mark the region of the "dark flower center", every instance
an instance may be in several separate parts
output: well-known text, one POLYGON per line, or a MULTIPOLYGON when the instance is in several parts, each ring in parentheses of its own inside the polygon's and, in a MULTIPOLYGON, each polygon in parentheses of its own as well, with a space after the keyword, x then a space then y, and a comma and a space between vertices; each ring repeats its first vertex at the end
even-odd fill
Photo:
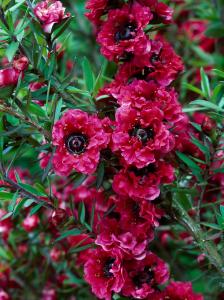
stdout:
POLYGON ((115 41, 117 42, 126 40, 130 40, 130 39, 134 38, 136 30, 136 25, 133 23, 128 23, 126 24, 118 29, 118 30, 115 34, 115 41))
POLYGON ((134 56, 135 55, 131 52, 124 52, 123 54, 119 59, 120 62, 130 62, 134 56))
POLYGON ((160 56, 158 55, 160 54, 154 54, 156 53, 152 54, 151 58, 150 59, 151 63, 153 64, 159 61, 160 56))
POLYGON ((143 168, 139 169, 137 167, 133 166, 132 165, 129 169, 129 171, 134 172, 135 175, 138 176, 142 176, 140 177, 148 175, 150 173, 155 173, 156 171, 156 165, 152 163, 153 164, 150 164, 143 168))
POLYGON ((113 258, 109 257, 105 262, 103 269, 103 273, 106 278, 108 278, 113 277, 113 273, 111 272, 110 271, 113 266, 114 261, 115 263, 115 258, 113 258))
POLYGON ((142 128, 138 125, 137 125, 131 130, 130 135, 136 137, 144 144, 150 139, 153 139, 154 137, 154 131, 152 127, 144 128, 142 128))
POLYGON ((68 151, 72 154, 80 154, 84 152, 86 148, 88 143, 88 139, 86 135, 78 133, 73 133, 75 134, 71 134, 65 138, 65 144, 68 151))
POLYGON ((144 283, 151 284, 153 279, 154 279, 154 273, 152 269, 145 267, 143 272, 140 273, 136 275, 133 279, 134 284, 139 288, 141 288, 141 287, 144 283))
POLYGON ((119 0, 108 0, 107 3, 106 9, 108 10, 121 7, 123 3, 123 1, 119 0))
POLYGON ((153 72, 154 72, 154 68, 146 67, 142 70, 142 71, 134 75, 136 76, 133 76, 137 79, 142 80, 146 79, 149 74, 153 72))

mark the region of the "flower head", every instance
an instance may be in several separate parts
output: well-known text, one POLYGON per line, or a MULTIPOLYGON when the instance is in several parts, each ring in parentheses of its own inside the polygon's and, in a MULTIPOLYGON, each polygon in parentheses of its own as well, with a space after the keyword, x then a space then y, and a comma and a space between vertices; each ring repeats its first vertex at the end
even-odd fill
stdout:
POLYGON ((114 248, 113 251, 108 252, 104 251, 100 248, 95 249, 97 250, 93 250, 89 258, 85 264, 84 268, 85 280, 91 285, 93 293, 100 299, 110 300, 113 292, 119 293, 123 286, 125 278, 125 273, 124 273, 122 257, 121 253, 118 249, 114 248))
POLYGON ((142 260, 131 260, 126 262, 124 266, 126 271, 127 275, 122 291, 123 295, 139 299, 145 299, 151 295, 156 291, 157 286, 165 283, 169 278, 169 271, 168 267, 165 262, 158 257, 153 253, 149 252, 146 257, 142 260))
POLYGON ((87 113, 80 110, 68 110, 54 126, 53 131, 53 143, 56 147, 56 151, 53 157, 53 167, 56 173, 60 175, 69 175, 72 170, 86 174, 91 174, 96 170, 100 156, 100 150, 106 148, 110 140, 110 134, 105 132, 102 121, 94 115, 88 115, 87 113))
POLYGON ((166 288, 164 292, 164 295, 165 299, 180 300, 184 299, 189 300, 203 300, 203 296, 199 294, 194 293, 192 289, 192 284, 188 282, 171 282, 166 288))
POLYGON ((156 161, 156 157, 160 155, 164 155, 172 150, 175 145, 175 139, 164 121, 164 113, 158 108, 151 105, 147 106, 144 110, 136 110, 127 105, 124 105, 117 110, 116 117, 117 125, 112 136, 113 144, 113 151, 117 151, 120 152, 122 157, 127 165, 132 165, 138 168, 145 168, 149 163, 153 163, 156 161))
POLYGON ((172 166, 168 164, 163 161, 157 161, 154 163, 150 164, 145 167, 141 169, 131 166, 118 172, 114 177, 113 184, 113 188, 115 192, 123 196, 128 196, 131 198, 143 200, 143 199, 150 200, 154 200, 159 196, 160 192, 160 185, 166 183, 171 183, 174 179, 174 170, 172 166))
POLYGON ((36 17, 41 21, 43 28, 43 30, 47 33, 51 33, 52 28, 54 24, 59 23, 64 19, 70 17, 70 13, 65 13, 65 9, 60 1, 50 0, 46 0, 40 2, 35 6, 34 11, 36 17))
POLYGON ((118 83, 123 84, 136 78, 141 79, 148 81, 152 80, 156 82, 162 86, 169 86, 176 78, 179 73, 184 70, 182 59, 176 54, 171 45, 162 38, 159 35, 155 40, 151 41, 151 51, 140 55, 136 51, 134 56, 125 63, 120 66, 117 74, 115 78, 118 83))
POLYGON ((104 22, 98 35, 97 40, 101 46, 101 53, 108 59, 117 61, 127 55, 130 55, 134 53, 142 55, 149 52, 151 47, 150 42, 145 34, 143 30, 145 26, 149 23, 152 18, 152 14, 147 7, 143 7, 137 3, 132 4, 134 5, 125 5, 120 9, 116 9, 109 11, 108 15, 108 19, 104 22))

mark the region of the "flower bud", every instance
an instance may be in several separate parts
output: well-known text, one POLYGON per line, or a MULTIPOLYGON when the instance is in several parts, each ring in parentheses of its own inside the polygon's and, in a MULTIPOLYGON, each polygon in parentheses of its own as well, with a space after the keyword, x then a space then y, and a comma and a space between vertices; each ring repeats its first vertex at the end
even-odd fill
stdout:
POLYGON ((24 56, 22 57, 21 57, 17 59, 16 58, 13 62, 13 68, 19 71, 23 71, 27 69, 29 63, 28 59, 24 56))
POLYGON ((22 225, 24 229, 28 232, 30 232, 36 228, 38 226, 39 222, 39 217, 37 215, 33 215, 31 216, 27 216, 23 221, 22 225))
POLYGON ((62 223, 63 223, 66 217, 66 211, 63 209, 59 208, 55 210, 52 214, 51 219, 51 223, 56 227, 60 225, 62 223))
POLYGON ((37 4, 34 9, 35 16, 41 21, 43 28, 43 30, 47 33, 51 33, 53 25, 57 23, 59 23, 64 19, 70 17, 70 13, 65 13, 65 9, 60 1, 56 1, 46 0, 47 1, 42 1, 37 4))
POLYGON ((204 133, 209 134, 212 130, 216 128, 216 122, 209 117, 207 116, 204 117, 204 118, 201 126, 204 133))

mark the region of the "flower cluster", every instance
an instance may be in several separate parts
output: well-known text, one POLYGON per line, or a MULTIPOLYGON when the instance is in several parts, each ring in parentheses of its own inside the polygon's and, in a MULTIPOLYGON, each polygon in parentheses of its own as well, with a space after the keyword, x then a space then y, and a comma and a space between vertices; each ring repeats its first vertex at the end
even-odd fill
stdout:
MULTIPOLYGON (((90 115, 79 110, 68 110, 53 127, 53 141, 56 151, 53 155, 53 168, 57 174, 68 176, 73 171, 92 175, 96 170, 100 160, 105 162, 109 167, 107 174, 112 181, 114 194, 105 198, 104 194, 88 186, 94 177, 77 189, 67 186, 66 193, 77 203, 85 203, 88 217, 91 213, 93 203, 87 199, 95 199, 95 213, 93 228, 96 248, 86 250, 79 257, 80 263, 84 263, 85 280, 90 284, 93 292, 98 298, 110 300, 114 292, 124 296, 139 299, 179 299, 198 300, 204 298, 200 295, 194 294, 190 283, 170 282, 169 266, 150 250, 150 244, 154 238, 154 231, 164 213, 152 201, 159 198, 161 185, 173 182, 175 178, 172 156, 175 150, 184 147, 186 130, 189 126, 188 121, 178 101, 178 96, 171 84, 183 69, 183 64, 170 45, 158 34, 152 41, 147 34, 148 25, 160 22, 167 23, 172 22, 172 10, 164 4, 153 1, 142 0, 128 1, 88 0, 86 7, 89 11, 86 15, 93 22, 102 53, 107 59, 117 63, 118 69, 114 80, 99 91, 99 109, 99 115, 90 115), (110 106, 112 102, 114 107, 111 115, 104 114, 102 107, 110 106), (112 160, 117 162, 111 165, 112 160)), ((79 242, 85 236, 72 238, 71 244, 79 242)), ((67 200, 63 199, 60 208, 65 209, 67 200)), ((46 166, 49 157, 46 155, 42 157, 46 166)), ((59 194, 57 198, 65 198, 59 194)))
MULTIPOLYGON (((223 91, 221 85, 214 89, 202 70, 198 75, 195 67, 199 62, 189 60, 188 64, 194 66, 183 79, 197 84, 201 80, 201 90, 190 84, 183 86, 215 101, 210 105, 203 100, 198 100, 185 110, 190 112, 191 123, 182 108, 176 88, 175 81, 184 69, 183 61, 164 37, 164 27, 173 22, 173 9, 158 0, 86 0, 86 16, 93 26, 93 30, 103 58, 97 59, 97 67, 104 59, 108 61, 96 77, 87 58, 82 63, 84 80, 79 78, 80 71, 71 60, 74 52, 66 51, 69 45, 81 45, 76 52, 89 50, 81 43, 84 35, 88 45, 95 43, 83 22, 73 23, 62 2, 55 0, 45 0, 26 6, 16 5, 19 11, 14 15, 15 7, 10 8, 10 0, 0 11, 6 45, 3 45, 0 75, 0 109, 2 117, 0 128, 6 131, 1 138, 0 187, 0 228, 0 299, 11 300, 14 296, 23 299, 59 300, 93 299, 204 300, 203 296, 194 292, 191 282, 173 281, 188 259, 178 254, 180 247, 186 247, 195 258, 195 262, 185 266, 193 269, 188 273, 183 269, 183 280, 191 280, 195 275, 199 278, 203 270, 195 272, 194 266, 204 267, 208 261, 222 273, 223 262, 218 252, 222 247, 213 248, 221 239, 224 215, 224 204, 222 200, 224 193, 224 145, 221 118, 222 102, 223 91), (220 205, 216 225, 207 209, 213 201, 220 205), (73 38, 65 38, 69 24, 73 38), (175 261, 166 254, 175 250, 175 261), (25 19, 18 19, 26 7, 25 19), (112 80, 103 85, 115 69, 112 80), (204 106, 208 115, 199 111, 204 106), (10 35, 15 27, 15 36, 10 35), (35 276, 44 271, 43 276, 35 276), (31 170, 21 169, 28 166, 31 170)), ((212 27, 206 20, 195 20, 188 11, 182 11, 180 6, 180 20, 175 20, 177 39, 182 43, 184 34, 194 46, 186 49, 185 57, 193 50, 207 59, 218 46, 218 40, 206 36, 212 27)), ((195 279, 198 290, 209 291, 212 282, 204 290, 198 283, 202 279, 195 279)), ((213 72, 223 77, 222 71, 217 70, 213 72)), ((185 0, 172 0, 181 5, 185 0)), ((188 92, 181 89, 182 97, 188 92)), ((209 267, 207 279, 213 269, 209 267)), ((77 14, 83 9, 79 5, 77 14)), ((213 297, 223 298, 222 294, 213 297)))

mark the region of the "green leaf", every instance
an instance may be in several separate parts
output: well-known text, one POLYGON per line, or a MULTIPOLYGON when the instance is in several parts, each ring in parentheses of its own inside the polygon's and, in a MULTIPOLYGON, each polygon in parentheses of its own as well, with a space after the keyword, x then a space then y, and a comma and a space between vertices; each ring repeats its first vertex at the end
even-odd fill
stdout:
POLYGON ((28 107, 29 113, 30 111, 33 115, 34 114, 39 117, 46 117, 46 113, 38 104, 34 103, 30 103, 28 107))
POLYGON ((57 103, 54 116, 54 123, 60 118, 61 110, 63 105, 63 101, 61 97, 57 103))
POLYGON ((104 81, 104 78, 103 77, 108 63, 107 60, 104 60, 103 64, 99 73, 95 81, 95 83, 93 89, 93 96, 95 97, 98 93, 98 92, 102 85, 104 81))
POLYGON ((212 100, 217 103, 221 100, 224 94, 224 86, 221 82, 221 84, 219 84, 214 88, 212 96, 212 100))
POLYGON ((26 201, 25 197, 24 199, 23 199, 18 203, 14 209, 13 214, 15 216, 17 216, 18 215, 21 208, 22 208, 26 201))
POLYGON ((19 185, 24 189, 30 193, 34 195, 39 196, 45 197, 46 195, 46 194, 38 190, 32 186, 24 183, 20 183, 19 185))
POLYGON ((97 170, 97 173, 96 186, 98 190, 101 186, 103 182, 105 170, 104 164, 102 161, 99 165, 99 166, 97 170))
POLYGON ((87 58, 85 57, 82 62, 82 67, 84 75, 84 78, 86 86, 89 92, 92 92, 94 84, 94 74, 93 74, 91 66, 87 58))
POLYGON ((0 218, 0 221, 2 221, 6 219, 7 219, 12 216, 13 213, 11 212, 9 212, 7 213, 0 218))
POLYGON ((200 95, 204 96, 203 92, 197 87, 192 85, 193 84, 185 83, 182 85, 187 88, 187 89, 196 93, 200 95))
POLYGON ((218 224, 223 230, 224 228, 224 217, 222 215, 218 214, 216 216, 218 224))
POLYGON ((63 232, 65 233, 62 233, 60 237, 55 240, 55 242, 61 241, 62 240, 70 236, 75 236, 81 234, 81 231, 79 229, 75 228, 70 230, 63 232))
POLYGON ((19 42, 12 42, 12 44, 11 42, 6 50, 5 54, 10 62, 11 62, 14 57, 16 52, 17 52, 19 46, 19 42))
POLYGON ((195 100, 189 103, 191 105, 198 105, 210 110, 211 109, 217 111, 224 111, 224 110, 220 108, 220 107, 215 104, 205 100, 201 100, 197 99, 199 100, 195 100))
POLYGON ((205 73, 203 68, 200 69, 201 79, 201 87, 204 95, 209 99, 211 95, 210 86, 209 80, 207 74, 205 73))
POLYGON ((39 211, 42 206, 43 208, 43 203, 40 203, 38 204, 31 209, 30 212, 30 216, 34 215, 35 214, 39 211))
POLYGON ((210 54, 209 54, 201 49, 202 48, 192 45, 191 47, 192 49, 198 56, 200 58, 205 62, 207 63, 205 64, 209 64, 214 65, 214 57, 210 54))
POLYGON ((214 69, 212 70, 214 74, 220 77, 224 78, 224 71, 218 70, 219 69, 214 69))
POLYGON ((210 156, 210 152, 208 148, 197 139, 193 136, 191 134, 191 142, 199 148, 206 156, 207 160, 209 160, 210 156))
POLYGON ((19 192, 17 190, 15 194, 14 194, 12 199, 8 207, 8 211, 10 212, 14 212, 13 211, 15 207, 19 192))
POLYGON ((63 281, 65 282, 63 283, 68 284, 72 284, 79 285, 84 283, 84 281, 80 278, 78 278, 75 274, 68 271, 67 270, 66 275, 70 278, 63 281))
POLYGON ((92 204, 91 216, 90 223, 91 230, 92 232, 94 222, 95 212, 95 200, 92 204))
POLYGON ((15 87, 13 86, 8 86, 0 88, 0 91, 1 99, 8 99, 12 94, 15 87))
POLYGON ((187 211, 192 208, 193 205, 192 204, 189 197, 183 192, 181 191, 179 191, 176 196, 176 197, 178 201, 185 210, 187 211))
POLYGON ((12 193, 6 192, 2 192, 1 190, 0 195, 0 200, 9 200, 13 199, 14 194, 12 193))
POLYGON ((206 31, 205 30, 205 34, 207 37, 216 38, 220 38, 224 37, 224 30, 223 23, 221 22, 214 22, 210 24, 209 25, 206 31))
POLYGON ((87 176, 88 175, 82 174, 77 174, 75 175, 74 184, 74 188, 77 188, 79 186, 86 180, 87 176))
POLYGON ((220 211, 223 218, 224 216, 224 206, 222 205, 220 205, 220 211))
POLYGON ((220 228, 220 226, 214 223, 201 222, 201 224, 207 227, 217 230, 222 230, 222 228, 220 228))
POLYGON ((72 249, 68 252, 71 253, 77 253, 88 249, 92 247, 94 245, 92 244, 87 244, 89 245, 79 246, 81 247, 71 248, 72 249))
POLYGON ((61 22, 57 24, 54 24, 52 30, 52 37, 53 37, 52 41, 55 41, 69 26, 71 22, 74 18, 72 17, 65 19, 61 22))
POLYGON ((85 210, 85 206, 84 202, 81 202, 79 206, 78 213, 80 222, 82 223, 80 224, 84 224, 85 222, 85 217, 86 213, 85 210))
POLYGON ((10 252, 5 249, 7 248, 0 247, 0 257, 6 260, 9 260, 13 257, 11 253, 8 253, 10 252))
POLYGON ((11 12, 13 12, 19 8, 26 0, 20 0, 15 2, 19 2, 13 6, 8 10, 11 12))
POLYGON ((189 167, 193 174, 194 175, 197 177, 199 181, 202 181, 203 179, 201 174, 201 170, 199 166, 191 159, 183 153, 182 153, 178 151, 176 153, 179 158, 180 159, 189 167))
POLYGON ((224 168, 219 168, 211 171, 213 171, 213 172, 217 174, 218 173, 222 173, 223 175, 224 171, 224 168))
POLYGON ((85 96, 90 97, 90 95, 88 91, 85 91, 72 86, 68 86, 66 90, 70 93, 75 94, 80 94, 85 96))

